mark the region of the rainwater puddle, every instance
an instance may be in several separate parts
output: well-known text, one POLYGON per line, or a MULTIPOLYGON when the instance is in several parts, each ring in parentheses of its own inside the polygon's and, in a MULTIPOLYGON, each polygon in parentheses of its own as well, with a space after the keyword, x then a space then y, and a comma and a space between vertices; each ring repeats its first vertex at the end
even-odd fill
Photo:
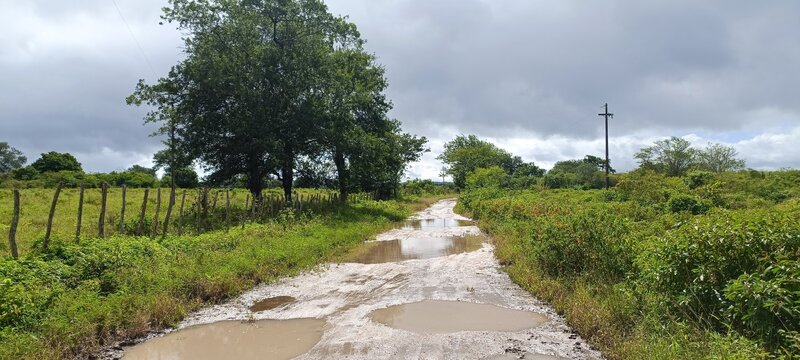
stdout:
POLYGON ((252 322, 228 321, 189 327, 135 346, 126 351, 122 359, 158 359, 162 360, 187 359, 290 359, 305 353, 313 347, 322 337, 325 321, 317 319, 294 319, 292 320, 264 320, 252 322))
POLYGON ((401 240, 373 241, 364 243, 349 260, 349 262, 372 264, 403 261, 413 259, 426 259, 474 251, 480 249, 485 238, 479 235, 466 235, 462 236, 436 237, 432 236, 416 236, 401 240))
POLYGON ((462 302, 426 300, 421 302, 398 305, 374 311, 370 316, 373 321, 395 328, 420 333, 448 333, 464 331, 500 331, 515 332, 539 326, 549 321, 545 314, 503 308, 492 305, 462 302))
POLYGON ((252 305, 249 309, 253 312, 258 312, 270 310, 292 303, 296 301, 296 299, 290 296, 278 296, 261 300, 252 305))
POLYGON ((399 229, 408 230, 418 230, 433 229, 454 227, 467 226, 475 226, 474 222, 466 220, 459 220, 450 218, 438 219, 406 220, 399 229))

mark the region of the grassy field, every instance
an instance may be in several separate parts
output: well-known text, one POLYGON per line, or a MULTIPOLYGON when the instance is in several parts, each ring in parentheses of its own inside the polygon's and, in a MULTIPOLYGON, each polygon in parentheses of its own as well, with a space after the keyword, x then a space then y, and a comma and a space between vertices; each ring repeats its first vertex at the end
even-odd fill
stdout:
MULTIPOLYGON (((316 214, 288 211, 262 224, 253 223, 235 227, 228 231, 214 231, 197 236, 191 235, 151 239, 146 237, 112 236, 106 239, 87 237, 78 244, 73 241, 56 241, 48 252, 30 252, 15 261, 7 257, 0 259, 0 359, 65 358, 84 357, 115 341, 141 336, 152 330, 173 325, 189 312, 208 304, 221 302, 259 283, 294 274, 346 252, 354 246, 431 203, 432 198, 400 201, 362 201, 356 204, 339 205, 316 214)), ((67 219, 61 226, 71 227, 67 219)))
POLYGON ((617 187, 611 190, 513 190, 493 188, 475 189, 462 194, 458 210, 476 217, 481 227, 490 232, 497 246, 496 254, 513 280, 540 298, 553 304, 575 329, 612 359, 798 358, 800 352, 800 171, 764 172, 743 172, 723 174, 698 173, 684 178, 669 178, 651 173, 626 174, 619 177, 617 187))
MULTIPOLYGON (((21 254, 28 253, 34 243, 44 238, 49 211, 55 190, 50 188, 20 189, 21 216, 17 232, 17 244, 21 254)), ((75 240, 79 194, 79 189, 62 189, 57 206, 53 224, 51 239, 56 242, 71 242, 75 240)), ((177 190, 176 205, 172 212, 170 231, 178 234, 178 227, 182 226, 181 233, 194 232, 196 222, 194 205, 200 193, 198 189, 177 190), (179 219, 179 207, 184 190, 186 194, 184 219, 179 219)), ((101 206, 101 189, 85 189, 82 225, 82 237, 89 238, 98 236, 98 223, 101 206)), ((122 190, 118 188, 109 188, 107 198, 107 207, 105 223, 106 236, 112 236, 119 233, 119 222, 122 209, 122 190)), ((144 189, 132 189, 127 189, 125 205, 125 221, 126 233, 130 234, 136 230, 144 196, 144 189)), ((10 226, 13 208, 12 190, 8 189, 0 189, 0 234, 4 234, 4 238, 0 245, 0 256, 9 254, 9 245, 6 236, 10 226)), ((224 224, 225 190, 213 189, 209 193, 209 209, 216 198, 216 210, 204 224, 213 229, 219 229, 224 224)), ((245 215, 244 210, 249 194, 246 189, 235 189, 230 192, 231 196, 231 224, 238 224, 245 215)), ((150 189, 146 211, 145 226, 151 230, 156 209, 157 189, 150 189)), ((334 192, 326 190, 299 189, 298 193, 307 204, 309 197, 315 195, 326 196, 334 192)), ((162 224, 165 220, 170 189, 163 188, 159 218, 162 224)), ((280 189, 269 189, 264 192, 266 198, 273 197, 277 199, 283 195, 280 189)))

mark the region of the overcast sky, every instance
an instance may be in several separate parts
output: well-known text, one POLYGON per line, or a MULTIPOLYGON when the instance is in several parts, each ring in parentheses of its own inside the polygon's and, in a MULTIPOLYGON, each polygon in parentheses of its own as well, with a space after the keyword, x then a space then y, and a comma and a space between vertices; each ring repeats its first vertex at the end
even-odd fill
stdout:
MULTIPOLYGON (((390 83, 389 94, 395 106, 391 115, 403 122, 405 130, 429 138, 431 152, 409 169, 409 177, 436 178, 441 166, 435 159, 444 143, 458 134, 475 134, 547 169, 556 161, 603 153, 601 106, 607 101, 615 116, 610 125, 612 163, 616 169, 629 170, 636 166, 632 156, 638 149, 666 136, 684 136, 699 146, 711 141, 733 145, 751 168, 766 169, 800 167, 800 1, 725 1, 417 0, 327 0, 333 14, 349 15, 387 71, 390 83)), ((121 170, 133 164, 149 165, 160 144, 157 138, 147 137, 154 127, 141 124, 145 109, 126 106, 124 100, 139 79, 155 80, 182 58, 180 34, 170 25, 157 25, 165 0, 116 0, 117 8, 112 0, 0 0, 0 139, 23 151, 31 161, 47 150, 66 151, 76 155, 87 171, 121 170)))

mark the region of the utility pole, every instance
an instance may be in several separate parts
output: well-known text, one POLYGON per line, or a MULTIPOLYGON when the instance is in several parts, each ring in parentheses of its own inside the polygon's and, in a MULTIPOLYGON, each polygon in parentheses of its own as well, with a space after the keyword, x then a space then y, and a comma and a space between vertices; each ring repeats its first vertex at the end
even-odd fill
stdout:
POLYGON ((609 118, 613 118, 614 114, 608 112, 608 106, 607 102, 604 106, 604 113, 598 114, 598 116, 603 116, 605 119, 605 157, 606 187, 607 191, 610 187, 609 172, 610 167, 609 156, 608 133, 608 122, 609 118))

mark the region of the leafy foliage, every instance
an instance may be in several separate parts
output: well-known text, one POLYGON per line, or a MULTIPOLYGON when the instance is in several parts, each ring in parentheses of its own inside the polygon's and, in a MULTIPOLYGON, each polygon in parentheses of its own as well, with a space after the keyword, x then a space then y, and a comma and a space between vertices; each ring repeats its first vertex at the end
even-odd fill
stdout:
POLYGON ((66 171, 83 172, 81 165, 74 156, 68 153, 60 153, 53 151, 41 154, 41 157, 30 165, 40 173, 66 171))
POLYGON ((16 169, 20 168, 27 162, 27 158, 23 154, 22 152, 15 148, 10 146, 7 142, 0 142, 0 174, 9 172, 16 169))
POLYGON ((799 277, 800 259, 800 171, 752 172, 690 172, 683 178, 645 170, 615 176, 619 184, 610 191, 551 190, 519 191, 500 190, 493 185, 469 188, 460 199, 459 208, 472 214, 495 237, 498 259, 507 266, 512 278, 545 300, 553 303, 581 333, 614 358, 671 357, 692 358, 764 358, 769 354, 791 358, 797 354, 800 317, 799 277))
POLYGON ((515 156, 487 141, 482 140, 474 135, 460 135, 445 144, 443 153, 436 157, 446 165, 446 173, 452 176, 456 187, 464 189, 467 185, 467 176, 478 169, 498 167, 504 170, 506 174, 518 177, 541 177, 545 172, 532 163, 524 163, 519 156, 515 156))

